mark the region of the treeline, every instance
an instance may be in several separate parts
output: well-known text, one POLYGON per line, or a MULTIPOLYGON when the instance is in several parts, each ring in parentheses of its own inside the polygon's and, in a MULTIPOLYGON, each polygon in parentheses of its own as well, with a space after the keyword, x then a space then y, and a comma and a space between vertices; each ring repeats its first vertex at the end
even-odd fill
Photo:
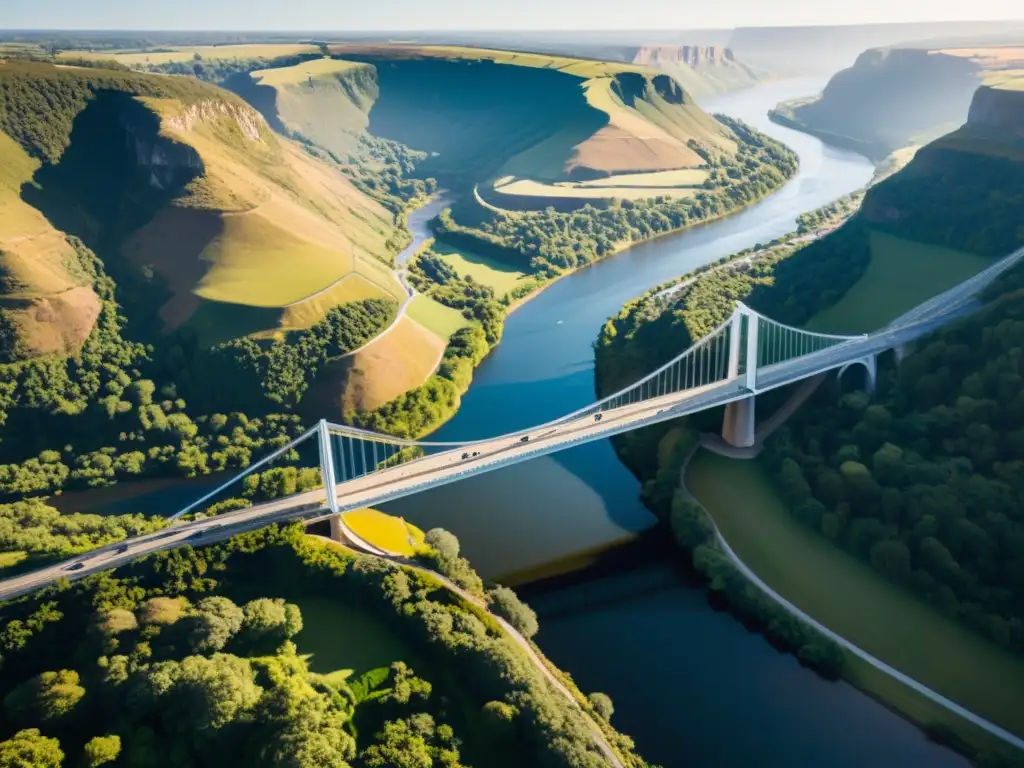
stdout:
POLYGON ((990 303, 981 311, 919 342, 917 351, 893 370, 884 370, 874 400, 859 391, 838 397, 824 387, 769 444, 764 457, 789 508, 799 520, 941 610, 1017 653, 1024 653, 1024 523, 1019 514, 1024 505, 1024 401, 1021 396, 1024 371, 1019 352, 1024 340, 1024 304, 1019 291, 1024 281, 1024 271, 1018 268, 989 290, 990 303))
POLYGON ((737 154, 715 158, 712 168, 716 181, 709 190, 702 191, 690 198, 653 197, 647 200, 615 200, 605 208, 586 206, 575 212, 558 212, 551 208, 538 212, 519 212, 482 218, 471 226, 460 225, 448 214, 442 216, 436 229, 439 239, 517 264, 543 277, 552 277, 566 270, 577 268, 609 254, 628 243, 641 241, 728 213, 756 201, 782 185, 797 171, 797 156, 786 147, 751 128, 744 127, 739 137, 737 154))
MULTIPOLYGON (((34 766, 125 764, 150 766, 236 764, 258 766, 333 767, 459 768, 463 763, 509 768, 526 764, 596 768, 607 764, 592 736, 587 718, 551 685, 487 612, 457 597, 429 574, 374 558, 360 557, 304 536, 296 526, 282 531, 272 527, 198 550, 188 548, 157 554, 124 570, 52 587, 5 605, 0 634, 0 688, 7 693, 0 711, 0 755, 17 754, 34 766), (304 622, 297 602, 310 597, 370 611, 412 647, 420 661, 415 673, 401 660, 354 677, 312 674, 293 640, 304 622), (273 598, 260 595, 253 584, 273 584, 273 598)), ((599 725, 630 768, 646 765, 632 753, 632 742, 601 721, 599 725)), ((490 599, 517 615, 523 606, 503 594, 490 599)), ((595 707, 584 697, 580 705, 592 713, 595 707)))
POLYGON ((428 249, 418 255, 409 268, 410 283, 420 292, 449 307, 459 310, 466 319, 480 323, 489 345, 493 346, 500 342, 507 305, 496 299, 492 288, 476 282, 469 276, 462 278, 442 257, 428 249))
POLYGON ((845 661, 843 650, 838 644, 795 616, 749 581, 717 544, 713 525, 700 505, 687 498, 684 491, 677 489, 673 498, 669 520, 672 532, 676 540, 690 555, 693 566, 706 580, 711 590, 722 597, 747 621, 753 621, 769 640, 794 652, 801 663, 831 679, 838 679, 841 675, 845 661))

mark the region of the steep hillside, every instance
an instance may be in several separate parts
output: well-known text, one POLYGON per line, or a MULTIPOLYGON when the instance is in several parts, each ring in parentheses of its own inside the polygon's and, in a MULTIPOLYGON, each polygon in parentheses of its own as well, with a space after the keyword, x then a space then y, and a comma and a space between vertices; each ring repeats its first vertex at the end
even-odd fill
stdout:
POLYGON ((385 244, 394 231, 391 215, 360 193, 338 173, 272 133, 261 117, 242 101, 224 91, 189 80, 100 70, 11 63, 0 67, 2 145, 5 214, 2 226, 6 325, 19 327, 22 356, 58 350, 84 338, 98 311, 82 276, 70 268, 62 232, 80 237, 123 279, 125 291, 147 293, 146 302, 158 301, 159 324, 166 329, 193 322, 202 332, 217 325, 219 338, 278 328, 303 315, 294 308, 357 275, 374 286, 378 297, 402 295, 386 264, 392 257, 385 244))
POLYGON ((955 128, 964 121, 973 94, 983 78, 982 66, 968 58, 924 50, 898 49, 871 49, 860 55, 853 66, 834 75, 819 98, 805 102, 780 105, 772 114, 773 119, 820 136, 835 143, 851 147, 877 160, 904 146, 924 143, 955 128))
POLYGON ((1013 79, 1018 68, 1024 65, 1024 49, 1017 47, 979 47, 935 50, 923 48, 871 49, 860 55, 853 66, 836 74, 819 97, 779 105, 771 114, 776 121, 812 133, 837 144, 855 149, 878 161, 901 147, 923 144, 960 126, 964 121, 975 90, 983 83, 1013 79))
POLYGON ((331 47, 331 54, 341 60, 319 60, 248 75, 246 84, 234 78, 228 85, 262 111, 272 125, 345 158, 369 133, 428 154, 415 170, 420 177, 434 177, 451 188, 465 188, 501 177, 512 177, 545 183, 571 182, 625 173, 671 171, 705 166, 701 152, 735 152, 735 138, 730 130, 700 110, 676 80, 651 68, 543 55, 439 46, 345 46, 331 47))

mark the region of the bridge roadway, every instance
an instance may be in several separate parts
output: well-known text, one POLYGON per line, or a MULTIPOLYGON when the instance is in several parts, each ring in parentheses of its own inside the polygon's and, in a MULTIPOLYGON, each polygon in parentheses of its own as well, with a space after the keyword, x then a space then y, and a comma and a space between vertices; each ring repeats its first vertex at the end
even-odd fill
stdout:
MULTIPOLYGON (((743 376, 603 411, 601 421, 594 421, 594 411, 586 409, 529 430, 529 442, 520 442, 523 431, 465 445, 475 456, 463 461, 464 448, 458 447, 336 485, 335 492, 341 512, 381 503, 577 445, 749 397, 818 374, 910 342, 974 308, 973 297, 994 278, 1024 257, 1023 247, 963 283, 919 305, 879 332, 758 370, 754 392, 746 388, 743 376)), ((0 601, 19 596, 66 578, 73 581, 103 570, 118 567, 157 551, 215 542, 274 523, 329 518, 324 492, 318 489, 207 519, 173 525, 168 529, 116 543, 34 571, 0 581, 0 601)))
MULTIPOLYGON (((590 411, 575 418, 554 421, 531 430, 528 442, 521 442, 523 431, 428 455, 413 461, 369 474, 335 485, 340 512, 376 505, 449 483, 568 448, 752 396, 741 376, 604 411, 599 422, 590 411), (460 458, 467 450, 479 454, 464 460, 460 458)), ((94 550, 71 559, 0 582, 0 600, 22 595, 65 578, 75 580, 96 572, 118 567, 157 551, 215 542, 274 523, 304 520, 312 522, 329 518, 324 490, 314 490, 202 520, 176 524, 167 529, 94 550)), ((951 319, 947 314, 853 340, 773 366, 758 369, 757 393, 777 388, 915 339, 951 319)))

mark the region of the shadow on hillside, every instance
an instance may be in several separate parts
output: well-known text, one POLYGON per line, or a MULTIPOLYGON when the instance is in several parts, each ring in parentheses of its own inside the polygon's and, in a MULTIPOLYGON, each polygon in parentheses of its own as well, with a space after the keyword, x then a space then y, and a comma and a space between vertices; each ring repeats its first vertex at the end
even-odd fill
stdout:
POLYGON ((159 121, 151 111, 127 94, 101 91, 75 118, 67 147, 56 165, 44 164, 21 190, 22 199, 42 212, 55 227, 80 238, 95 251, 105 250, 151 218, 158 208, 165 204, 201 171, 202 165, 193 149, 158 136, 159 121))
POLYGON ((220 85, 226 89, 234 93, 243 99, 261 114, 273 131, 281 135, 288 136, 292 135, 280 118, 277 102, 278 91, 273 87, 259 84, 253 80, 249 73, 240 73, 231 76, 220 85))

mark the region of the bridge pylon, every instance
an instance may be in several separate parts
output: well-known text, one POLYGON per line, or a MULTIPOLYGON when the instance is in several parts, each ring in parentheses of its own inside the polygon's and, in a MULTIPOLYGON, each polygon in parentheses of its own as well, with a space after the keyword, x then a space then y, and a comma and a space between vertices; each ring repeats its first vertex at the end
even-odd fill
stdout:
POLYGON ((734 379, 742 376, 745 388, 751 392, 751 396, 727 404, 723 422, 722 438, 729 444, 735 447, 752 447, 755 441, 755 397, 758 360, 758 315, 741 303, 737 303, 730 322, 730 338, 728 368, 728 379, 734 379))

